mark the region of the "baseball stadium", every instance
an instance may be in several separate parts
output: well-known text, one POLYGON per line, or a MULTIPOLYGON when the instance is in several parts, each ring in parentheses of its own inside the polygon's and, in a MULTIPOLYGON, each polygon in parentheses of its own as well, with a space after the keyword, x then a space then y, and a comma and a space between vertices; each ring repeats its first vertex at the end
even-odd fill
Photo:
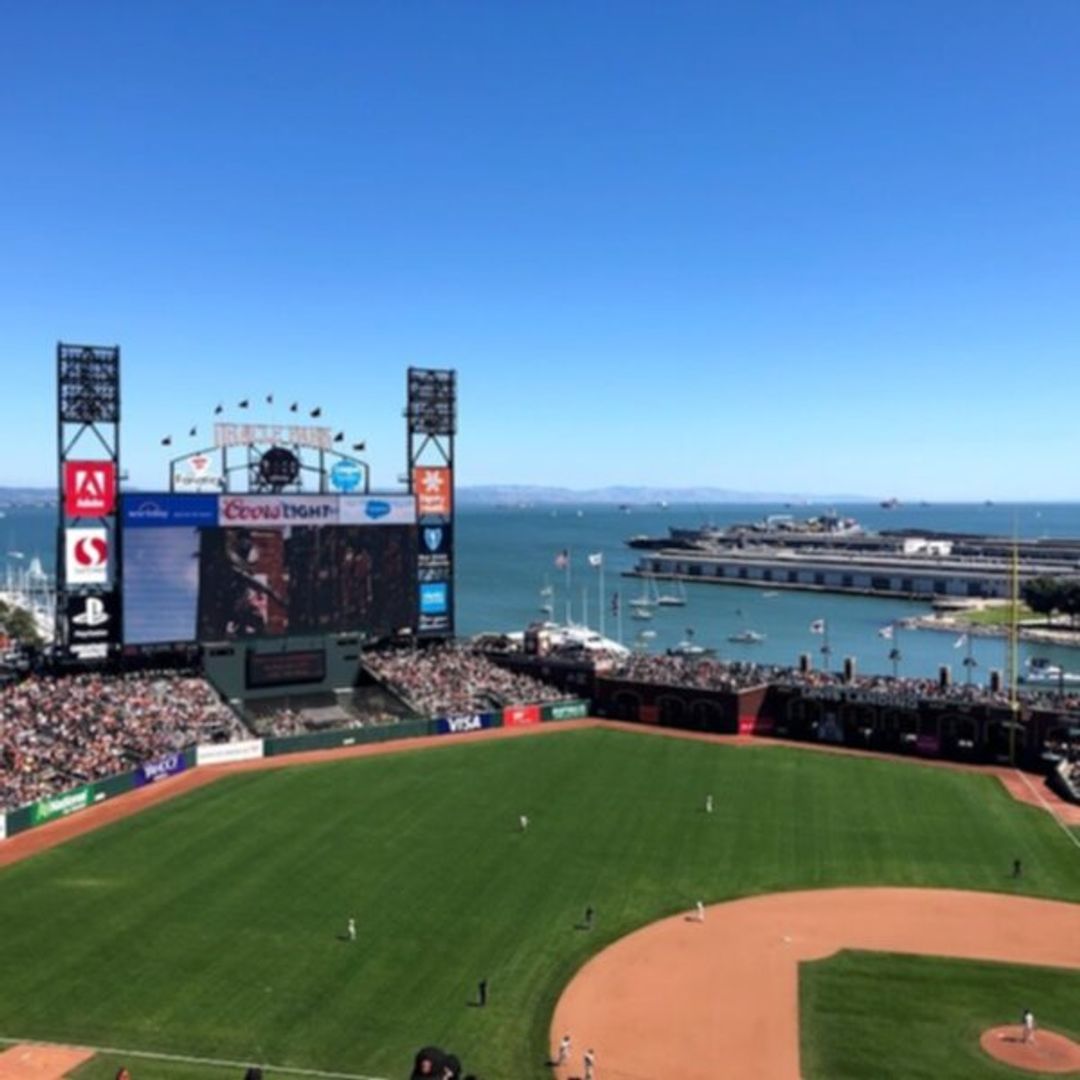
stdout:
POLYGON ((579 646, 544 627, 468 640, 454 635, 456 373, 409 368, 405 409, 407 457, 399 489, 374 487, 363 449, 316 423, 216 422, 213 445, 175 457, 159 492, 126 490, 120 448, 120 349, 61 344, 57 349, 58 519, 55 641, 9 670, 0 689, 0 1078, 174 1080, 311 1077, 339 1080, 708 1080, 1080 1076, 1080 698, 1026 698, 1007 688, 814 671, 808 661, 782 669, 689 656, 646 656, 579 646))

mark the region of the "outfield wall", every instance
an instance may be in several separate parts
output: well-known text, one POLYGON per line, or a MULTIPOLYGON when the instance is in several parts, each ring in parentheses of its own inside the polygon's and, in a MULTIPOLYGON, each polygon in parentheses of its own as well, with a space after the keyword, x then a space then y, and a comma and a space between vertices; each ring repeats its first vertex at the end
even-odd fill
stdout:
POLYGON ((0 815, 0 840, 65 817, 138 788, 190 769, 309 751, 334 749, 436 735, 455 735, 499 727, 513 727, 587 717, 590 710, 588 701, 578 700, 508 707, 497 711, 405 720, 395 724, 196 746, 141 764, 133 770, 95 781, 0 815))

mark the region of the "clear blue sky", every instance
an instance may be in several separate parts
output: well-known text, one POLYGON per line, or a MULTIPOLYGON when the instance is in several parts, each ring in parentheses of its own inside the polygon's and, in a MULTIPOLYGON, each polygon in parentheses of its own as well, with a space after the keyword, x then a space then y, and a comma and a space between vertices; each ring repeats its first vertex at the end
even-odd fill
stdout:
POLYGON ((8 4, 0 69, 0 350, 5 422, 0 483, 54 483, 54 342, 118 343, 124 348, 125 466, 142 486, 165 480, 160 436, 210 422, 215 403, 268 393, 322 405, 328 422, 368 439, 376 484, 393 485, 403 463, 404 368, 412 363, 460 370, 459 483, 708 484, 754 491, 846 492, 931 498, 1078 498, 1080 446, 1080 6, 1077 2, 648 2, 188 2, 8 4))

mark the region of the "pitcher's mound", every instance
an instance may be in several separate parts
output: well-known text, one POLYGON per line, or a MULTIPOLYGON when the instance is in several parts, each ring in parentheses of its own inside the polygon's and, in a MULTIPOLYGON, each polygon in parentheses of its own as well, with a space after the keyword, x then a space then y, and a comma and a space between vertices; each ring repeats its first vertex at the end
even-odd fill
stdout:
POLYGON ((1023 1038, 1023 1028, 1019 1025, 1008 1025, 989 1029, 982 1034, 980 1041, 981 1048, 996 1059, 1015 1068, 1037 1073, 1060 1074, 1080 1070, 1080 1045, 1065 1036, 1041 1028, 1036 1030, 1033 1042, 1024 1043, 1023 1038))
POLYGON ((0 1080, 60 1080, 76 1067, 94 1056, 93 1051, 75 1048, 40 1044, 20 1044, 0 1053, 0 1080))

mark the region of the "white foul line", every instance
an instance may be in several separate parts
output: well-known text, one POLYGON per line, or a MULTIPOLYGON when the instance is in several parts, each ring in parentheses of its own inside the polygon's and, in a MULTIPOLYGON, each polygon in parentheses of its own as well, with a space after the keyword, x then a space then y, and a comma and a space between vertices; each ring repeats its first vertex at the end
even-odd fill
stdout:
MULTIPOLYGON (((79 1043, 77 1047, 98 1053, 126 1057, 168 1061, 189 1064, 196 1064, 241 1070, 255 1065, 269 1072, 298 1076, 321 1078, 325 1080, 385 1080, 385 1078, 342 1072, 324 1071, 245 1061, 239 1061, 95 1046, 79 1043)), ((0 1036, 0 1044, 26 1045, 45 1047, 53 1047, 64 1044, 29 1039, 0 1036)))
POLYGON ((1080 841, 1070 828, 1060 819, 1051 806, 1045 799, 1042 794, 1031 782, 1027 776, 1017 768, 1016 772, 1043 807, 1047 811, 1069 839, 1076 847, 1080 849, 1080 841))

